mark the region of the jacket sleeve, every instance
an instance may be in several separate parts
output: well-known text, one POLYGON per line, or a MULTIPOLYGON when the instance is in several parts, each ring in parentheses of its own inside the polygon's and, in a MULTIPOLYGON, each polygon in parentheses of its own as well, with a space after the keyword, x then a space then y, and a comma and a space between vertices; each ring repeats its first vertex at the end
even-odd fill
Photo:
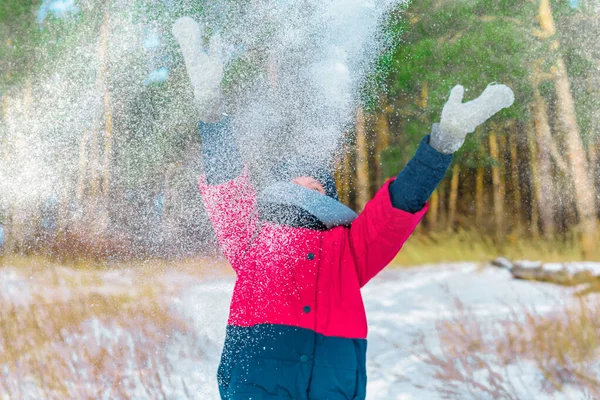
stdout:
POLYGON ((235 139, 231 131, 229 121, 225 120, 215 124, 200 123, 199 127, 202 138, 202 146, 203 160, 205 173, 199 178, 199 187, 202 195, 203 201, 222 251, 235 270, 239 272, 242 258, 251 242, 258 223, 258 216, 256 210, 256 193, 247 170, 243 165, 235 139))
POLYGON ((221 121, 214 123, 199 122, 198 127, 202 142, 202 154, 203 162, 207 183, 211 185, 218 185, 229 181, 240 175, 243 169, 243 164, 240 153, 233 130, 230 117, 225 116, 221 121))
MULTIPOLYGON (((428 134, 421 142, 414 156, 400 173, 397 178, 390 186, 390 195, 393 206, 398 209, 412 213, 416 213, 423 208, 433 192, 444 177, 448 168, 452 162, 453 154, 444 154, 439 152, 429 145, 430 136, 428 134)), ((439 129, 437 123, 432 129, 439 129)))
POLYGON ((414 214, 395 208, 392 204, 390 196, 390 186, 397 178, 392 178, 385 183, 372 200, 368 203, 363 211, 350 227, 350 243, 357 271, 359 281, 361 288, 365 285, 393 260, 425 214, 427 210, 427 203, 421 210, 414 214))
POLYGON ((452 160, 452 155, 441 154, 429 145, 429 136, 425 136, 414 156, 396 178, 390 179, 367 205, 361 214, 353 223, 350 228, 350 240, 361 288, 391 262, 401 249, 427 211, 427 201, 443 177, 452 160))

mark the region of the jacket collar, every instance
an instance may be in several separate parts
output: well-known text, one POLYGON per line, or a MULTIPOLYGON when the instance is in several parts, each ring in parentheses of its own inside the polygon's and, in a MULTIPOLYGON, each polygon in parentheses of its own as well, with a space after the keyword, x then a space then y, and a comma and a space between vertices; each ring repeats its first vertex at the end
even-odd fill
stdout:
POLYGON ((261 219, 290 226, 322 230, 327 230, 339 226, 346 226, 351 224, 357 216, 355 212, 335 199, 317 192, 289 182, 277 182, 266 187, 258 196, 258 207, 261 213, 261 219))

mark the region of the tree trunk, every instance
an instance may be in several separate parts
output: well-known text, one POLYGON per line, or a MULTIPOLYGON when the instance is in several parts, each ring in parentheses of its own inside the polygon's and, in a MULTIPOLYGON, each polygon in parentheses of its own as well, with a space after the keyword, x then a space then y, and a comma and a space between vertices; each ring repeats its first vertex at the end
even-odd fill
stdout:
POLYGON ((598 190, 598 180, 599 176, 598 171, 598 151, 597 147, 596 136, 597 132, 593 132, 588 145, 588 155, 590 172, 592 179, 592 183, 594 186, 596 193, 598 190))
MULTIPOLYGON (((574 192, 574 198, 580 225, 579 229, 584 256, 588 258, 596 252, 597 240, 597 220, 594 187, 590 178, 587 159, 576 118, 575 106, 569 80, 563 59, 559 56, 553 69, 553 78, 555 86, 557 109, 564 132, 567 155, 574 192)), ((539 19, 543 34, 542 37, 549 38, 555 35, 556 31, 551 8, 550 0, 540 0, 539 19)), ((550 45, 550 50, 558 50, 560 41, 554 40, 550 45)))
POLYGON ((366 133, 366 129, 364 111, 360 106, 356 113, 356 179, 357 207, 358 211, 362 211, 370 199, 369 180, 368 153, 366 133))
POLYGON ((335 178, 339 198, 342 203, 350 207, 351 172, 350 159, 350 149, 348 145, 344 144, 337 158, 334 178, 335 178))
POLYGON ((489 145, 490 155, 496 165, 492 166, 493 197, 494 213, 494 220, 496 233, 500 238, 504 233, 505 229, 504 218, 504 206, 505 190, 503 180, 502 165, 504 164, 504 160, 499 158, 498 139, 494 127, 489 134, 489 145))
POLYGON ((513 199, 514 227, 517 232, 520 232, 522 228, 521 223, 522 219, 521 210, 522 205, 521 200, 520 182, 518 166, 518 157, 517 136, 515 126, 515 121, 511 121, 509 130, 510 134, 510 148, 511 170, 511 184, 513 199))
POLYGON ((460 172, 460 168, 458 164, 454 164, 452 171, 451 187, 450 189, 448 213, 448 229, 450 230, 454 229, 456 221, 457 202, 458 196, 459 180, 460 172))
POLYGON ((353 175, 352 154, 348 149, 345 153, 343 165, 345 188, 343 199, 346 205, 350 206, 353 186, 353 175))
POLYGON ((550 0, 540 0, 538 19, 544 36, 549 37, 555 34, 556 30, 551 8, 550 0))
MULTIPOLYGON (((14 205, 9 202, 5 217, 5 239, 4 248, 6 253, 10 253, 14 252, 16 246, 15 237, 15 231, 16 227, 14 224, 14 216, 15 212, 14 205)), ((8 119, 10 106, 8 94, 6 92, 3 97, 2 108, 2 113, 5 123, 8 119)), ((10 157, 10 150, 8 141, 2 145, 4 159, 8 164, 10 157)), ((9 131, 7 136, 11 136, 9 131)))
MULTIPOLYGON (((28 243, 35 236, 36 232, 41 226, 41 205, 39 199, 36 199, 35 203, 27 205, 22 205, 16 208, 17 213, 17 222, 20 228, 18 232, 17 241, 18 241, 19 251, 22 254, 27 251, 28 243)), ((28 76, 25 82, 24 99, 24 114, 23 116, 26 122, 30 119, 30 113, 33 100, 33 88, 31 78, 31 68, 28 68, 28 76)))
POLYGON ((100 181, 99 175, 101 167, 100 163, 99 144, 99 131, 94 131, 91 135, 89 145, 89 184, 90 190, 89 201, 86 201, 86 207, 88 210, 85 212, 93 214, 96 212, 97 204, 101 194, 100 181))
POLYGON ((438 211, 439 211, 440 202, 438 190, 435 190, 432 194, 429 203, 429 209, 427 215, 427 220, 430 231, 435 231, 437 227, 439 215, 438 211))
POLYGON ((584 256, 589 258, 596 252, 597 240, 597 219, 594 186, 589 174, 589 169, 585 150, 583 145, 576 118, 575 107, 565 65, 562 59, 558 59, 555 77, 555 81, 557 100, 557 110, 561 116, 560 120, 565 134, 565 141, 568 157, 575 198, 575 203, 579 219, 582 245, 584 256))
POLYGON ((376 130, 377 134, 376 147, 375 158, 377 170, 377 184, 380 188, 388 177, 384 175, 382 163, 381 159, 381 155, 384 150, 388 148, 389 144, 389 134, 390 136, 389 127, 388 117, 387 112, 383 111, 378 114, 376 124, 376 130))
POLYGON ((76 200, 79 207, 81 207, 85 194, 86 184, 86 180, 89 163, 88 156, 88 151, 87 151, 90 132, 86 129, 82 134, 80 139, 79 152, 79 166, 77 183, 76 190, 76 200))
MULTIPOLYGON (((476 179, 475 202, 475 220, 477 227, 481 228, 483 226, 484 204, 484 167, 480 162, 477 168, 476 173, 476 179)), ((483 159, 484 153, 484 147, 482 142, 479 147, 479 152, 480 160, 483 159)))
POLYGON ((438 194, 439 199, 438 214, 438 226, 448 228, 448 211, 447 190, 448 180, 444 179, 438 186, 436 190, 438 194))
MULTIPOLYGON (((7 248, 8 252, 23 254, 26 250, 26 239, 27 233, 33 232, 37 215, 32 215, 33 210, 30 204, 13 204, 10 205, 9 218, 10 219, 9 226, 10 231, 7 239, 7 248)), ((25 89, 23 93, 23 117, 26 121, 29 117, 29 112, 32 101, 32 89, 31 78, 27 78, 25 85, 25 89)), ((18 127, 17 131, 13 133, 13 137, 19 144, 23 137, 22 133, 18 127)), ((7 116, 9 111, 7 107, 7 116)), ((20 152, 23 150, 17 150, 20 152)))
MULTIPOLYGON (((600 182, 600 174, 598 168, 598 150, 597 137, 598 131, 594 130, 588 144, 588 153, 590 173, 593 187, 594 189, 594 193, 600 193, 600 188, 599 184, 600 182)), ((596 203, 596 213, 598 217, 598 208, 600 204, 596 203)))
POLYGON ((102 199, 100 213, 99 227, 102 233, 106 229, 109 223, 108 209, 110 194, 111 170, 113 131, 113 125, 110 100, 110 94, 108 84, 108 47, 109 21, 108 0, 105 0, 105 7, 103 23, 101 29, 99 68, 98 86, 103 99, 104 134, 104 138, 102 170, 102 179, 101 183, 102 199))
POLYGON ((542 200, 540 185, 540 179, 538 165, 538 154, 536 143, 536 136, 531 122, 529 122, 527 126, 527 132, 529 151, 529 172, 531 192, 530 197, 531 219, 530 224, 531 234, 533 238, 539 238, 539 226, 540 216, 539 207, 542 200))
POLYGON ((110 107, 110 95, 107 89, 104 96, 105 114, 105 135, 104 150, 103 173, 102 186, 103 200, 106 202, 104 207, 107 207, 110 195, 111 174, 112 164, 113 131, 113 122, 110 107))
POLYGON ((536 139, 537 157, 538 162, 535 168, 539 165, 537 181, 537 198, 540 214, 540 218, 543 234, 548 238, 552 238, 555 233, 555 220, 554 215, 556 207, 556 202, 554 194, 554 185, 549 145, 546 138, 552 138, 551 130, 548 119, 548 112, 546 103, 539 91, 537 84, 534 84, 534 111, 536 139))
POLYGON ((428 104, 428 83, 425 81, 422 86, 421 99, 420 107, 423 109, 426 109, 428 104))

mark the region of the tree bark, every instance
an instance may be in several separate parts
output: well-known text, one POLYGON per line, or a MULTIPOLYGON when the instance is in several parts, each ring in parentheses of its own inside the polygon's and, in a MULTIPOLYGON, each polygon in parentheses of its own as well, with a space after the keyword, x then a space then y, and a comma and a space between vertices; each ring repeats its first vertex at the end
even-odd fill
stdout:
POLYGON ((338 191, 338 195, 341 202, 350 207, 351 170, 350 161, 350 149, 348 145, 344 144, 336 160, 335 177, 336 184, 338 191))
POLYGON ((112 164, 113 131, 113 121, 110 106, 110 93, 106 89, 104 98, 105 112, 105 133, 104 152, 103 171, 102 186, 103 198, 105 202, 105 207, 108 207, 108 203, 110 195, 111 176, 112 164))
POLYGON ((362 211, 370 199, 369 180, 368 151, 367 145, 366 130, 364 111, 360 106, 356 113, 356 176, 357 180, 356 183, 357 205, 358 210, 362 211))
MULTIPOLYGON (((476 224, 480 229, 483 225, 484 205, 484 166, 480 163, 477 168, 476 173, 476 179, 475 202, 475 220, 476 224)), ((484 153, 484 148, 483 143, 480 143, 479 150, 480 159, 483 159, 484 153)))
POLYGON ((538 19, 544 36, 549 37, 555 34, 556 30, 551 8, 550 0, 540 0, 539 10, 538 15, 538 19))
POLYGON ((440 202, 438 190, 435 190, 432 194, 429 203, 429 209, 427 214, 427 218, 428 226, 431 231, 435 231, 438 225, 439 211, 440 202))
POLYGON ((448 228, 448 198, 447 191, 448 193, 447 187, 449 183, 448 179, 444 179, 438 186, 436 190, 438 194, 439 199, 438 214, 438 226, 448 228))
MULTIPOLYGON (((588 144, 588 153, 590 173, 595 194, 599 192, 599 180, 600 176, 598 168, 598 146, 596 137, 598 131, 594 131, 591 138, 588 144)), ((598 205, 600 204, 596 203, 596 212, 598 213, 598 205)))
POLYGON ((529 174, 531 191, 530 192, 530 205, 531 216, 530 227, 532 238, 539 238, 539 223, 540 221, 539 214, 540 216, 539 207, 541 199, 540 180, 537 159, 538 161, 538 155, 536 143, 536 136, 534 130, 533 125, 530 121, 527 126, 527 134, 529 150, 529 174))
POLYGON ((511 184, 513 199, 514 227, 517 232, 520 232, 522 228, 522 218, 521 189, 518 165, 518 154, 517 137, 515 125, 515 121, 511 121, 509 130, 510 134, 509 141, 510 139, 511 178, 511 184))
POLYGON ((346 205, 350 205, 351 201, 351 197, 353 185, 353 169, 351 153, 350 151, 346 151, 344 158, 343 167, 344 179, 345 185, 345 189, 343 199, 346 205))
MULTIPOLYGON (((16 227, 14 223, 14 219, 15 209, 13 204, 9 202, 5 217, 5 239, 4 248, 6 253, 13 253, 16 246, 15 233, 16 227)), ((2 108, 2 113, 4 121, 7 121, 9 117, 10 103, 8 94, 6 92, 3 97, 2 108)), ((8 141, 2 145, 4 159, 8 164, 10 157, 10 153, 9 144, 8 141)), ((7 133, 10 137, 10 132, 7 133)))
POLYGON ((565 134, 565 142, 572 180, 574 189, 575 203, 579 219, 582 245, 584 256, 590 257, 596 252, 597 242, 597 219, 594 188, 593 182, 589 174, 589 168, 586 155, 576 118, 575 107, 565 65, 562 59, 558 59, 555 74, 555 81, 558 111, 561 116, 560 120, 565 134))
MULTIPOLYGON (((584 256, 589 258, 596 252, 597 240, 597 219, 594 188, 589 173, 588 164, 576 117, 575 107, 570 84, 565 64, 562 57, 558 56, 555 65, 552 70, 552 76, 555 86, 557 109, 565 136, 565 144, 571 179, 573 184, 575 204, 579 220, 579 230, 584 256)), ((550 38, 557 34, 552 13, 550 0, 540 0, 539 15, 539 20, 542 31, 542 38, 550 38)), ((557 51, 560 45, 558 40, 553 40, 548 49, 557 51)))
POLYGON ((458 164, 454 164, 452 171, 452 175, 450 193, 449 198, 448 224, 448 229, 450 230, 454 229, 456 221, 457 201, 458 197, 458 193, 460 172, 460 168, 458 164))
POLYGON ((498 139, 494 127, 489 134, 489 145, 490 155, 496 165, 492 166, 493 197, 494 211, 494 217, 495 229, 498 236, 502 236, 505 232, 504 215, 504 204, 505 194, 503 174, 503 170, 502 165, 504 164, 504 160, 499 158, 498 139))
POLYGON ((428 83, 425 81, 422 86, 421 97, 420 107, 423 109, 426 109, 428 104, 428 83))
POLYGON ((382 152, 388 148, 389 144, 389 134, 390 136, 389 127, 388 116, 385 111, 381 111, 377 116, 376 127, 377 137, 376 142, 376 146, 375 159, 377 170, 377 184, 380 188, 388 177, 384 175, 381 157, 382 152))
POLYGON ((109 207, 112 159, 113 123, 111 109, 110 93, 108 85, 108 47, 109 21, 108 0, 105 0, 105 9, 101 31, 99 69, 99 75, 98 86, 103 99, 104 133, 104 138, 102 170, 102 179, 101 183, 102 199, 100 221, 100 228, 103 232, 109 224, 108 206, 109 207))
POLYGON ((552 137, 550 124, 548 118, 548 111, 546 103, 539 91, 538 84, 534 83, 533 91, 534 93, 534 107, 535 137, 537 152, 536 156, 538 161, 536 167, 538 175, 537 178, 537 198, 540 214, 540 220, 543 234, 548 238, 554 237, 555 233, 555 221, 556 199, 554 193, 554 185, 549 145, 547 139, 552 137))
POLYGON ((88 156, 88 144, 90 132, 86 129, 82 134, 80 139, 79 150, 79 163, 78 176, 76 190, 76 201, 81 208, 85 194, 86 184, 86 180, 89 163, 88 156))

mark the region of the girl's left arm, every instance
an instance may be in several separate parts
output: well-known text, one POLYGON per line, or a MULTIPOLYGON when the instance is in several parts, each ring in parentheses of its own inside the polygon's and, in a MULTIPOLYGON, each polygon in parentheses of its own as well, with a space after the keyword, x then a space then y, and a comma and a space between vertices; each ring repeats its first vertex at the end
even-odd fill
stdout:
POLYGON ((472 132, 480 125, 503 108, 511 106, 514 101, 514 95, 511 89, 504 85, 492 84, 476 99, 463 104, 464 88, 459 85, 454 87, 443 109, 440 124, 433 127, 431 135, 426 136, 421 143, 415 155, 395 179, 390 179, 369 203, 350 228, 350 243, 354 257, 359 281, 362 287, 392 261, 416 227, 426 212, 428 199, 444 176, 452 160, 452 154, 462 146, 468 133, 472 132))
POLYGON ((390 179, 368 204, 360 215, 353 223, 350 228, 350 240, 361 287, 365 284, 390 263, 410 236, 424 215, 427 209, 427 201, 445 174, 452 160, 452 154, 442 154, 429 145, 430 137, 428 134, 422 141, 414 156, 396 178, 390 179))

